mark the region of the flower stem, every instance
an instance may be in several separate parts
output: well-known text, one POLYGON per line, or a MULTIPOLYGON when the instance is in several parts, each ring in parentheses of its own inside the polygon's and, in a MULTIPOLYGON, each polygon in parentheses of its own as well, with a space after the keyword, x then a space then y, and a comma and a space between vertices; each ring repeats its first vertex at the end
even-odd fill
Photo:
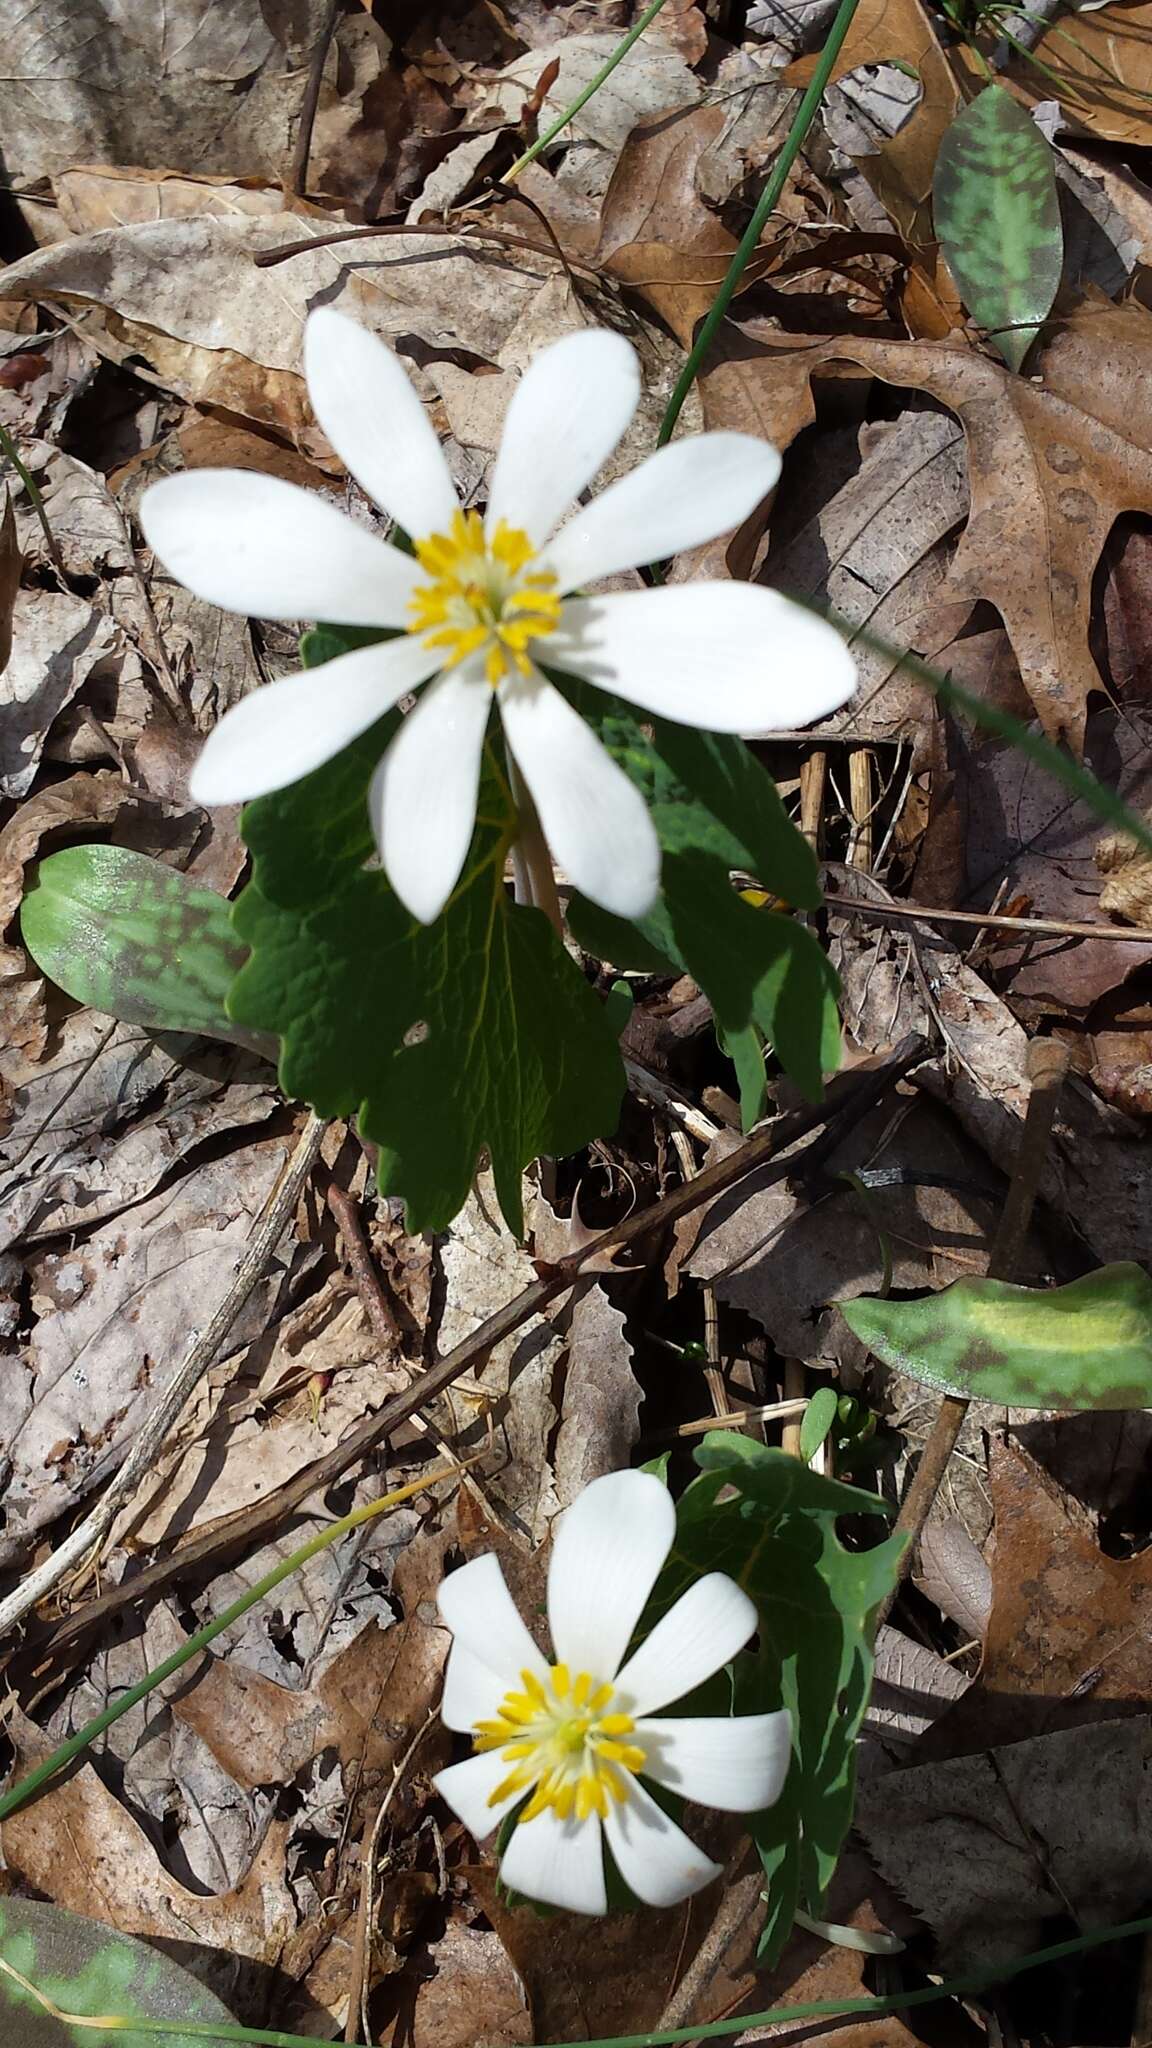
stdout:
POLYGON ((748 263, 757 248, 765 226, 778 203, 795 160, 805 140, 856 11, 858 0, 842 0, 810 83, 805 92, 763 192, 709 312, 703 322, 669 402, 656 440, 659 447, 669 441, 695 378, 722 323, 748 263))
POLYGON ((216 1619, 187 1639, 183 1646, 76 1732, 0 1798, 0 1821, 7 1818, 153 1689, 175 1673, 305 1563, 360 1525, 435 1483, 459 1477, 459 1467, 440 1467, 419 1479, 358 1508, 322 1529, 222 1611, 216 1619))
POLYGON ((654 0, 613 51, 606 62, 564 111, 515 162, 502 181, 506 184, 511 182, 541 154, 585 105, 616 68, 650 23, 662 9, 666 0, 654 0))
POLYGON ((553 865, 533 800, 514 762, 509 754, 510 783, 519 818, 519 836, 513 851, 514 866, 523 874, 529 904, 543 911, 563 942, 563 924, 553 865))

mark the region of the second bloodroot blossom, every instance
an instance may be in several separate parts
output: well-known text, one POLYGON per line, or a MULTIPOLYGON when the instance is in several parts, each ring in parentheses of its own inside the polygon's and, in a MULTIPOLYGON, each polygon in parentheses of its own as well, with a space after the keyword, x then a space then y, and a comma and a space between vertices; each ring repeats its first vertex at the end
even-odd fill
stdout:
POLYGON ((755 1812, 775 1803, 783 1787, 792 1754, 787 1711, 737 1716, 657 1716, 657 1710, 683 1698, 727 1663, 757 1631, 757 1609, 731 1578, 716 1572, 695 1581, 628 1657, 633 1633, 673 1544, 676 1515, 671 1495, 654 1475, 629 1471, 605 1476, 589 1485, 558 1523, 548 1576, 548 1619, 556 1662, 541 1653, 513 1603, 495 1555, 483 1555, 446 1577, 439 1594, 440 1613, 453 1633, 441 1712, 447 1727, 473 1735, 475 1755, 438 1773, 435 1785, 477 1840, 515 1811, 516 1824, 500 1861, 500 1876, 509 1889, 539 1901, 592 1915, 606 1912, 605 1846, 633 1895, 652 1907, 675 1904, 721 1874, 647 1788, 650 1784, 724 1811, 755 1812))
POLYGON ((749 735, 804 724, 841 706, 855 686, 853 660, 832 628, 774 591, 740 582, 703 582, 586 596, 571 594, 600 579, 660 560, 736 527, 775 485, 781 460, 770 445, 741 433, 711 432, 667 445, 561 523, 618 443, 640 398, 638 361, 627 341, 604 329, 573 333, 540 352, 519 383, 509 408, 485 515, 462 511, 437 437, 398 357, 374 335, 330 308, 315 311, 306 323, 305 368, 313 411, 334 449, 368 495, 413 538, 413 558, 309 492, 257 473, 201 469, 165 479, 143 495, 140 517, 148 542, 175 577, 202 598, 244 615, 391 630, 396 637, 340 655, 317 670, 270 683, 230 709, 206 742, 190 786, 204 804, 243 802, 289 785, 329 760, 410 693, 426 685, 380 762, 368 796, 374 836, 392 888, 416 919, 434 922, 458 882, 473 832, 483 746, 493 705, 554 857, 588 898, 626 918, 646 914, 659 890, 660 851, 642 795, 543 669, 572 675, 651 713, 706 730, 749 735))

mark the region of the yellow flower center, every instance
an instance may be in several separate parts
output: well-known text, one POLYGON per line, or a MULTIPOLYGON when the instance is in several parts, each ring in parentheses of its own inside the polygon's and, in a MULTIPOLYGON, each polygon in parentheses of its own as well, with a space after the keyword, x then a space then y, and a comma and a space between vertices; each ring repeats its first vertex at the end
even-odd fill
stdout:
POLYGON ((477 1751, 499 1750, 512 1767, 488 1799, 493 1806, 523 1791, 533 1791, 519 1818, 526 1822, 551 1806, 561 1820, 607 1814, 610 1799, 621 1802, 627 1797, 629 1776, 645 1767, 646 1751, 626 1738, 634 1733, 635 1723, 628 1713, 613 1708, 614 1688, 582 1672, 574 1680, 565 1664, 552 1667, 543 1681, 528 1669, 520 1673, 523 1690, 506 1693, 495 1719, 475 1723, 475 1740, 477 1751))
POLYGON ((414 593, 409 605, 414 630, 431 646, 447 649, 446 667, 452 667, 473 652, 486 647, 485 674, 493 688, 515 669, 524 676, 531 672, 527 651, 532 641, 555 630, 560 620, 560 603, 552 571, 531 568, 537 556, 526 534, 501 520, 491 538, 486 537, 479 513, 455 511, 449 534, 434 534, 415 544, 416 557, 430 580, 414 593))

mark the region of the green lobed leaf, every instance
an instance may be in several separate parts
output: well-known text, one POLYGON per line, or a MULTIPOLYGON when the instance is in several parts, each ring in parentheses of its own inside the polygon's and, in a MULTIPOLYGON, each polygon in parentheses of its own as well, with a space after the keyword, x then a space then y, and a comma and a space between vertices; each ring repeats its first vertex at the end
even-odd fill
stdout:
POLYGON ((1063 239, 1052 151, 1026 109, 1001 85, 989 85, 958 115, 940 143, 933 180, 934 221, 940 245, 967 307, 1011 369, 1018 371, 1050 309, 1061 279, 1063 239))
POLYGON ((498 1200, 514 1232, 522 1230, 520 1175, 541 1154, 565 1154, 615 1129, 624 1076, 611 1017, 541 913, 512 905, 501 876, 514 816, 502 779, 490 760, 482 780, 478 826, 464 875, 447 909, 432 927, 415 922, 375 867, 367 807, 367 785, 396 721, 393 714, 313 775, 244 809, 243 832, 254 857, 253 881, 234 906, 235 929, 252 954, 228 997, 230 1014, 244 1025, 279 1036, 281 1086, 327 1116, 357 1116, 362 1132, 382 1147, 377 1178, 383 1191, 404 1197, 412 1231, 444 1229, 465 1202, 483 1149, 489 1150, 498 1200))
POLYGON ((889 1514, 883 1500, 814 1473, 799 1460, 748 1439, 714 1431, 694 1454, 702 1470, 678 1502, 676 1543, 657 1590, 656 1609, 662 1613, 695 1577, 717 1569, 737 1579, 757 1605, 761 1622, 759 1650, 737 1663, 736 1711, 763 1711, 786 1705, 792 1715, 793 1767, 778 1805, 749 1819, 767 1879, 770 1915, 761 1947, 770 1966, 787 1938, 797 1905, 817 1918, 852 1815, 855 1781, 855 1742, 871 1685, 873 1616, 895 1580, 904 1538, 893 1535, 868 1551, 847 1549, 836 1531, 839 1517, 889 1514))
POLYGON ((1021 1407, 1117 1410, 1152 1406, 1152 1280, 1140 1265, 1126 1262, 1111 1265, 1062 1287, 1038 1290, 993 1280, 965 1279, 923 1299, 908 1301, 863 1297, 839 1305, 850 1328, 884 1363, 944 1393, 1021 1407))
MULTIPOLYGON (((63 2012, 88 2020, 107 2015, 125 2019, 182 2021, 201 2026, 232 2026, 232 2014, 185 1970, 163 1953, 106 1926, 41 1901, 0 1897, 0 1957, 63 2012)), ((158 2036, 151 2028, 74 2026, 57 2018, 10 1976, 0 1970, 0 2037, 13 2048, 124 2048, 154 2048, 161 2037, 172 2048, 201 2048, 204 2039, 179 2031, 158 2036)))
POLYGON ((765 1040, 807 1097, 819 1100, 823 1075, 838 1066, 840 1047, 836 975, 813 934, 794 919, 753 907, 731 886, 729 869, 746 869, 788 902, 811 908, 820 902, 817 867, 811 848, 788 819, 774 782, 741 741, 658 722, 651 742, 625 707, 614 705, 599 714, 591 698, 573 695, 608 747, 647 796, 664 852, 662 899, 648 917, 633 922, 611 915, 574 891, 569 900, 568 924, 577 941, 596 957, 637 972, 689 972, 712 1001, 718 1037, 736 1067, 745 1129, 762 1116, 767 1095, 763 1053, 765 1040))
POLYGON ((43 859, 21 908, 21 935, 38 968, 74 998, 115 1018, 156 1031, 194 1032, 237 1042, 275 1056, 275 1045, 240 1027, 228 1014, 226 996, 246 957, 246 949, 233 931, 227 902, 158 860, 115 845, 95 843, 67 847, 43 859))

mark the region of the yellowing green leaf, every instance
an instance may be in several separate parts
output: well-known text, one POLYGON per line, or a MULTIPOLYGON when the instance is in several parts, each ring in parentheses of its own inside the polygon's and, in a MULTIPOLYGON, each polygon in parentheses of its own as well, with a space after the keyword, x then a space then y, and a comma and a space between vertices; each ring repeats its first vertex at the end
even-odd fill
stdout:
POLYGON ((841 1304, 841 1311, 853 1332, 886 1364, 944 1393, 1028 1408, 1121 1409, 1152 1407, 1152 1280, 1140 1265, 1116 1263, 1062 1287, 1042 1291, 991 1280, 963 1280, 925 1299, 906 1301, 865 1297, 841 1304))

